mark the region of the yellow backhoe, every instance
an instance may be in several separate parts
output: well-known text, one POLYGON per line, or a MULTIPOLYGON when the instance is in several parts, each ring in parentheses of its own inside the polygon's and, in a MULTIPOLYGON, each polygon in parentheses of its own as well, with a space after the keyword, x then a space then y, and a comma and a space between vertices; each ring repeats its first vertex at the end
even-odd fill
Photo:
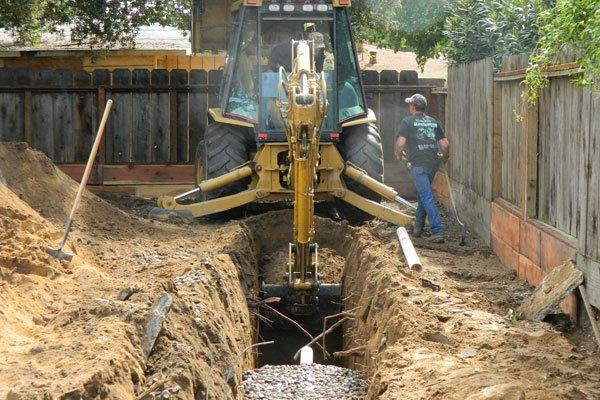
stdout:
POLYGON ((305 2, 245 0, 237 5, 235 23, 231 38, 221 91, 221 108, 209 110, 209 124, 196 153, 197 187, 176 197, 160 197, 158 207, 192 217, 220 214, 226 216, 238 216, 246 204, 257 201, 294 200, 293 242, 289 246, 288 266, 282 266, 282 283, 262 285, 265 296, 282 298, 281 308, 298 319, 330 314, 339 309, 341 290, 338 282, 320 282, 318 246, 315 242, 314 205, 316 199, 333 201, 340 215, 354 223, 376 217, 401 226, 410 223, 411 217, 381 203, 381 199, 411 205, 400 197, 396 191, 381 183, 383 172, 383 152, 374 114, 366 106, 348 14, 349 0, 305 2), (199 200, 190 204, 183 201, 191 198, 199 200))

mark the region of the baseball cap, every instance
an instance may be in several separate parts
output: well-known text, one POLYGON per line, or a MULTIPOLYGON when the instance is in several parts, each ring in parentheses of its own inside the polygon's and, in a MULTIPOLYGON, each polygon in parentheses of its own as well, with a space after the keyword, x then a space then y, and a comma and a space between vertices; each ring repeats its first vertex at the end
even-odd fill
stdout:
POLYGON ((423 110, 427 108, 427 100, 424 95, 418 94, 414 94, 414 95, 410 97, 405 99, 405 102, 409 104, 413 104, 417 109, 421 109, 423 110))

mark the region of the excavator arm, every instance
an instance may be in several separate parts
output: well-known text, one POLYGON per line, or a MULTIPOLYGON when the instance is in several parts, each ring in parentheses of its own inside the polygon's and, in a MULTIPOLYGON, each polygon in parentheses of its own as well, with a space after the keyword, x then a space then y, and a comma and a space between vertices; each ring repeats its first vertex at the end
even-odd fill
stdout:
POLYGON ((317 299, 319 286, 318 263, 318 246, 314 241, 315 234, 314 223, 314 198, 318 166, 320 159, 319 152, 322 126, 327 108, 327 89, 324 76, 316 73, 315 64, 312 48, 314 43, 306 41, 292 41, 293 69, 289 76, 281 66, 279 73, 279 97, 277 103, 285 129, 289 150, 289 167, 287 180, 294 193, 294 208, 293 241, 290 245, 287 277, 292 299, 292 314, 313 314, 317 299))

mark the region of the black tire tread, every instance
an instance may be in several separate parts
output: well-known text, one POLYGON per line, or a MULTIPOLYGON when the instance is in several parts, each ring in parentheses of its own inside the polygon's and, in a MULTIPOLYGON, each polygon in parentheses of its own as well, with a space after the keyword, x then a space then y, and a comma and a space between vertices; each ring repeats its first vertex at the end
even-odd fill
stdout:
MULTIPOLYGON (((344 160, 367 172, 369 176, 380 182, 383 182, 384 165, 383 158, 383 151, 381 139, 377 126, 373 124, 365 124, 346 128, 342 133, 342 140, 340 144, 340 151, 344 160)), ((341 217, 353 223, 362 223, 373 219, 374 217, 351 205, 341 200, 336 199, 336 207, 341 217)), ((381 202, 381 196, 354 181, 350 179, 343 179, 348 189, 366 198, 377 202, 381 202)))
MULTIPOLYGON (((249 158, 249 148, 248 135, 246 130, 230 125, 215 123, 210 123, 207 127, 204 136, 204 140, 199 142, 196 152, 197 161, 203 162, 204 177, 196 177, 197 182, 218 177, 248 162, 249 158)), ((239 193, 247 189, 249 182, 249 178, 201 195, 202 196, 200 200, 204 201, 239 193)), ((241 207, 217 214, 218 218, 237 218, 243 216, 246 207, 241 207)))

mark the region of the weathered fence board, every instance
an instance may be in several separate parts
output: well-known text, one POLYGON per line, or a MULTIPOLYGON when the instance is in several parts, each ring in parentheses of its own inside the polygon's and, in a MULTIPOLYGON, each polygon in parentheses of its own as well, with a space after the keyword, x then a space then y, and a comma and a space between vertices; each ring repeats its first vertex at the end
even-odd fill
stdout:
POLYGON ((449 173, 454 183, 453 187, 457 203, 463 217, 485 240, 490 241, 490 205, 492 198, 492 182, 491 178, 493 137, 493 72, 491 60, 487 59, 473 63, 456 65, 449 68, 448 95, 447 133, 451 144, 451 155, 448 167, 449 173))
POLYGON ((503 84, 502 89, 502 97, 503 101, 502 110, 502 152, 503 156, 502 169, 502 198, 514 205, 518 207, 520 203, 521 189, 519 184, 521 168, 520 163, 520 152, 522 145, 522 140, 523 130, 521 118, 522 103, 521 94, 521 87, 519 82, 510 81, 503 84))
POLYGON ((590 257, 596 260, 600 260, 600 117, 600 93, 596 92, 591 95, 590 129, 589 152, 588 157, 589 171, 586 177, 588 186, 587 201, 586 254, 590 257))
POLYGON ((200 70, 190 71, 190 84, 198 87, 190 92, 189 99, 189 147, 188 159, 191 161, 195 160, 195 155, 199 142, 203 139, 203 135, 207 124, 207 112, 208 108, 207 91, 208 75, 206 71, 200 70))
POLYGON ((580 195, 578 173, 580 169, 583 144, 583 137, 589 125, 589 113, 582 113, 584 106, 584 91, 572 85, 570 78, 557 78, 551 80, 547 89, 542 92, 540 97, 539 158, 539 184, 538 217, 545 222, 572 236, 577 236, 579 230, 581 205, 579 201, 580 195))
POLYGON ((33 147, 42 151, 49 157, 54 160, 55 158, 54 133, 53 130, 54 126, 53 117, 53 94, 48 93, 32 94, 32 145, 33 147))
POLYGON ((86 155, 89 154, 95 137, 97 127, 99 122, 97 117, 98 111, 97 96, 93 93, 79 93, 76 100, 75 117, 78 121, 77 127, 80 129, 75 131, 75 138, 74 155, 73 159, 75 163, 85 163, 87 159, 86 155))

